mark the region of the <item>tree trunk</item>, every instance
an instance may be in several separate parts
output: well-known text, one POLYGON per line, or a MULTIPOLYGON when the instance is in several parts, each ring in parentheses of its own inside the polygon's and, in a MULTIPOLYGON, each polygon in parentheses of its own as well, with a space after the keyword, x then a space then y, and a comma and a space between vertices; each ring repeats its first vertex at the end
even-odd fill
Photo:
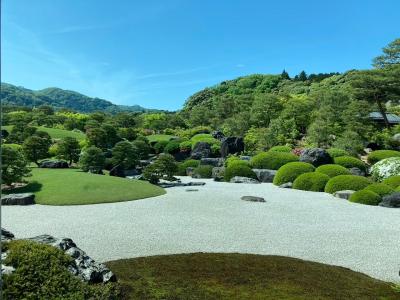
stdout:
POLYGON ((388 120, 387 117, 385 110, 381 102, 381 101, 378 100, 376 101, 379 109, 384 121, 386 128, 390 128, 390 125, 388 120))

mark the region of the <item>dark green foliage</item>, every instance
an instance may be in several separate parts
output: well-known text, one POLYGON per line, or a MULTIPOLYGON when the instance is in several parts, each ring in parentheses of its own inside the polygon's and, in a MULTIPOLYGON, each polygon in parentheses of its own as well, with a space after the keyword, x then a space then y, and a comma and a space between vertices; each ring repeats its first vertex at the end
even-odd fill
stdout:
POLYGON ((160 141, 156 143, 155 143, 153 147, 155 151, 157 154, 162 153, 169 142, 170 141, 163 140, 161 141, 160 141))
POLYGON ((251 168, 245 165, 241 164, 234 164, 227 167, 226 168, 224 174, 224 180, 228 182, 235 176, 246 177, 250 178, 257 179, 257 177, 255 173, 251 170, 251 168))
POLYGON ((194 174, 198 175, 201 178, 211 178, 212 176, 212 172, 213 166, 207 165, 200 165, 194 170, 194 174))
POLYGON ((273 183, 278 186, 289 182, 294 182, 296 178, 302 174, 306 173, 313 172, 315 171, 315 167, 312 165, 308 163, 302 162, 290 162, 280 167, 274 178, 273 183))
POLYGON ((391 150, 378 150, 371 152, 368 156, 368 161, 370 164, 374 164, 381 160, 392 157, 400 157, 400 153, 399 151, 391 150))
POLYGON ((231 156, 226 159, 225 164, 227 166, 238 165, 242 165, 249 166, 249 162, 245 160, 243 160, 236 156, 231 156))
POLYGON ((174 175, 178 169, 177 164, 173 156, 169 154, 161 154, 155 162, 149 165, 144 169, 143 174, 145 179, 152 183, 157 183, 160 179, 164 178, 168 180, 172 180, 174 175))
POLYGON ((27 138, 24 142, 22 146, 23 151, 25 156, 27 160, 38 164, 38 160, 43 159, 48 157, 48 153, 51 143, 51 139, 48 133, 36 131, 35 134, 27 138))
POLYGON ((148 157, 151 150, 151 147, 145 141, 140 139, 136 139, 136 140, 132 142, 133 146, 136 148, 139 159, 141 159, 146 160, 148 157))
POLYGON ((340 165, 346 168, 351 168, 355 167, 360 169, 361 170, 365 171, 366 169, 366 164, 362 161, 361 160, 354 157, 348 156, 340 156, 334 158, 334 163, 338 165, 340 165))
POLYGON ((72 162, 76 162, 79 160, 80 148, 78 140, 72 137, 64 137, 58 145, 57 150, 57 155, 61 156, 64 159, 68 161, 71 166, 72 162))
POLYGON ((87 172, 89 171, 95 173, 99 173, 104 169, 105 163, 105 158, 104 154, 101 149, 98 148, 94 146, 92 146, 88 148, 83 150, 80 156, 79 163, 83 171, 87 172))
POLYGON ((268 169, 277 170, 282 166, 290 162, 295 162, 299 160, 299 158, 295 155, 291 153, 280 152, 274 151, 271 151, 267 152, 263 152, 258 154, 251 158, 250 163, 251 167, 257 169, 268 169))
POLYGON ((114 167, 120 167, 125 170, 135 168, 136 165, 139 159, 139 154, 137 148, 130 142, 126 141, 123 141, 116 143, 112 150, 112 162, 114 167))
POLYGON ((171 140, 173 141, 168 142, 164 148, 164 152, 167 153, 172 154, 176 153, 180 151, 180 142, 175 140, 171 140))
POLYGON ((391 177, 390 177, 382 181, 382 183, 387 185, 395 189, 399 186, 400 186, 400 176, 393 176, 391 177))
POLYGON ((330 177, 331 178, 340 175, 351 175, 350 171, 346 168, 340 165, 330 164, 326 164, 328 165, 323 165, 318 167, 316 170, 316 172, 322 173, 330 177))
POLYGON ((3 145, 1 149, 1 183, 9 185, 16 182, 21 182, 24 177, 30 176, 30 170, 27 165, 28 163, 20 150, 16 149, 13 147, 3 145))
POLYGON ((179 146, 181 151, 184 152, 190 152, 192 148, 192 142, 190 141, 184 141, 182 142, 181 142, 179 146))
POLYGON ((331 157, 333 158, 343 156, 350 156, 350 153, 349 153, 345 150, 337 148, 330 148, 326 150, 331 157))
POLYGON ((338 191, 345 190, 352 190, 356 191, 361 190, 365 188, 372 183, 369 179, 366 178, 361 176, 351 175, 341 175, 334 177, 329 180, 325 187, 325 192, 333 194, 334 193, 338 191))
POLYGON ((182 162, 178 164, 178 168, 177 175, 180 176, 186 176, 186 170, 188 167, 197 168, 199 165, 200 161, 191 159, 189 159, 187 160, 182 162))
POLYGON ((365 189, 357 191, 350 196, 349 201, 351 202, 363 204, 368 205, 378 205, 382 200, 381 196, 370 190, 365 189))
POLYGON ((373 192, 377 194, 382 197, 384 196, 395 192, 394 188, 393 188, 386 184, 382 183, 373 183, 365 188, 364 190, 368 190, 373 192))
POLYGON ((294 180, 293 184, 293 188, 296 189, 308 191, 323 192, 326 184, 329 181, 330 177, 322 173, 316 172, 308 172, 310 173, 305 173, 300 175, 294 180))
POLYGON ((273 147, 269 149, 269 151, 273 151, 282 152, 290 153, 292 150, 293 149, 289 146, 273 146, 273 147))

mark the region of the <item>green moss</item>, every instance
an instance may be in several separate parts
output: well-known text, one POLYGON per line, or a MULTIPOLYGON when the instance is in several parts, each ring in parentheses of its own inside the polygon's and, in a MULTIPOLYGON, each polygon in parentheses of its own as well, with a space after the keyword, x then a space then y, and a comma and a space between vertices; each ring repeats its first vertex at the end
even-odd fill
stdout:
POLYGON ((326 150, 331 157, 333 158, 343 156, 350 156, 350 153, 345 150, 337 148, 331 148, 326 150))
POLYGON ((231 164, 230 166, 226 167, 224 175, 224 180, 228 182, 234 177, 237 176, 246 177, 250 178, 257 179, 257 178, 256 174, 252 171, 250 167, 242 164, 231 164))
POLYGON ((398 176, 393 176, 386 179, 381 182, 395 189, 400 186, 400 175, 398 176))
POLYGON ((368 161, 370 164, 374 164, 381 160, 392 157, 400 157, 400 153, 399 151, 391 150, 378 150, 371 152, 368 156, 368 161))
POLYGON ((325 192, 330 193, 335 193, 336 191, 347 190, 352 190, 357 191, 365 188, 372 183, 371 182, 371 181, 365 177, 353 175, 340 175, 330 179, 327 183, 325 187, 325 192))
POLYGON ((357 191, 350 196, 349 201, 351 202, 363 204, 368 205, 377 205, 382 201, 381 196, 374 192, 373 191, 364 189, 365 190, 361 190, 357 191))
POLYGON ((294 182, 296 178, 302 174, 306 173, 313 172, 315 171, 315 167, 312 165, 308 163, 302 162, 290 162, 281 167, 277 172, 274 178, 273 183, 278 186, 289 182, 294 182))
POLYGON ((395 192, 394 188, 393 188, 386 184, 382 183, 373 183, 365 188, 364 190, 368 190, 373 192, 377 194, 382 197, 384 196, 392 193, 395 192))
POLYGON ((268 169, 277 170, 282 166, 290 162, 296 162, 300 159, 297 156, 291 153, 280 152, 274 151, 271 151, 267 152, 263 152, 258 154, 251 158, 250 162, 250 166, 253 168, 258 169, 268 169))
POLYGON ((330 164, 326 164, 328 165, 323 165, 318 167, 316 170, 316 172, 324 174, 330 177, 331 178, 340 175, 351 175, 350 171, 344 167, 340 165, 330 164))
POLYGON ((249 162, 245 160, 243 160, 236 156, 230 156, 230 157, 226 159, 225 164, 227 167, 235 165, 243 165, 249 167, 249 162))
POLYGON ((354 167, 358 168, 363 171, 366 171, 366 164, 362 161, 361 160, 354 157, 348 156, 341 156, 339 157, 335 157, 334 159, 334 163, 342 166, 349 169, 354 167))
POLYGON ((195 168, 199 167, 200 161, 198 160, 189 159, 185 161, 178 164, 178 168, 177 175, 180 176, 186 176, 186 169, 190 167, 195 168))
POLYGON ((213 137, 212 136, 211 134, 195 134, 190 140, 192 143, 192 148, 194 148, 197 143, 202 142, 208 143, 210 146, 215 145, 220 145, 221 143, 221 142, 213 137))
POLYGON ((323 191, 326 184, 329 181, 330 177, 322 173, 314 172, 308 172, 310 173, 305 173, 300 175, 294 180, 293 184, 293 188, 296 189, 308 191, 322 192, 323 191))
POLYGON ((290 153, 292 150, 293 149, 289 146, 275 146, 271 148, 270 147, 269 151, 273 151, 282 152, 290 153))
POLYGON ((207 165, 200 165, 194 170, 194 174, 196 174, 200 176, 200 178, 211 178, 212 176, 212 172, 213 166, 207 165))

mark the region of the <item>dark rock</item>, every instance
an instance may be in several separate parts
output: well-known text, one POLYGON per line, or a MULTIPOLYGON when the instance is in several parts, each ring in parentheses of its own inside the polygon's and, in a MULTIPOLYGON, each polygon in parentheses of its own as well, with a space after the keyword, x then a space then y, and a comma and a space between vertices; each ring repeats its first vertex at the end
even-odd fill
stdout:
POLYGON ((255 184, 259 184, 260 182, 255 179, 246 177, 236 176, 232 178, 231 177, 230 183, 238 183, 255 184))
POLYGON ((35 204, 34 198, 35 200, 35 195, 32 193, 20 193, 18 194, 13 194, 5 195, 1 197, 1 204, 4 205, 30 205, 35 204))
POLYGON ((199 160, 203 158, 207 158, 210 157, 211 153, 211 148, 209 144, 205 142, 198 142, 194 147, 191 153, 191 158, 199 160))
POLYGON ((234 154, 243 152, 244 150, 244 143, 243 138, 239 137, 227 137, 222 140, 221 149, 221 157, 225 158, 226 157, 230 154, 234 154))
POLYGON ((374 142, 371 142, 366 144, 366 148, 368 148, 372 150, 373 151, 382 149, 381 148, 379 144, 378 146, 378 144, 374 142))
POLYGON ((302 162, 306 162, 311 164, 317 167, 321 165, 334 163, 332 158, 328 153, 327 151, 321 148, 312 148, 310 149, 306 149, 302 151, 299 161, 302 162))
POLYGON ((354 168, 350 168, 349 170, 352 175, 363 176, 367 175, 366 174, 364 171, 356 167, 352 167, 354 168))
POLYGON ((195 168, 193 167, 187 167, 186 170, 186 175, 188 176, 192 176, 194 173, 195 168))
POLYGON ((161 187, 165 188, 178 187, 196 186, 203 186, 207 183, 203 182, 190 182, 186 183, 178 182, 160 182, 158 185, 161 187))
POLYGON ((240 159, 246 161, 250 161, 251 160, 251 156, 240 156, 240 159))
POLYGON ((256 174, 259 181, 265 183, 272 183, 277 171, 276 170, 264 169, 253 169, 254 173, 256 174))
POLYGON ((14 234, 7 230, 3 228, 1 228, 1 241, 9 241, 14 239, 14 234))
POLYGON ((383 197, 383 199, 379 206, 391 208, 400 208, 400 192, 396 192, 396 193, 391 194, 383 197))
POLYGON ((30 238, 27 239, 30 240, 40 243, 44 244, 48 244, 50 245, 56 242, 57 240, 57 239, 50 235, 44 234, 45 235, 41 235, 30 238))
POLYGON ((93 174, 100 175, 104 175, 103 171, 101 169, 95 168, 89 168, 88 173, 93 174))
POLYGON ((200 190, 197 189, 189 188, 184 191, 188 192, 195 192, 200 190))
POLYGON ((142 168, 143 167, 147 166, 152 163, 151 162, 150 160, 139 160, 139 164, 142 168))
POLYGON ((287 182, 289 183, 285 183, 279 186, 279 188, 292 188, 293 184, 292 182, 287 182))
POLYGON ((39 167, 42 168, 69 168, 69 166, 67 162, 63 160, 53 160, 48 159, 44 160, 39 163, 39 167))
POLYGON ((140 174, 139 170, 135 169, 131 169, 125 170, 121 167, 117 166, 117 167, 112 168, 109 173, 110 176, 123 177, 121 178, 135 176, 140 174))
POLYGON ((9 136, 9 132, 7 130, 1 129, 0 137, 1 139, 5 139, 9 136))
POLYGON ((225 136, 223 133, 223 132, 217 130, 217 131, 212 132, 212 136, 216 139, 218 140, 222 140, 225 136))
POLYGON ((224 164, 224 160, 221 158, 202 158, 200 161, 200 165, 210 165, 214 167, 222 167, 224 164))
POLYGON ((352 190, 340 190, 342 191, 338 191, 333 194, 335 197, 347 200, 349 200, 350 196, 356 191, 352 190))
POLYGON ((225 171, 225 167, 214 167, 212 170, 212 178, 217 181, 220 180, 222 180, 224 176, 225 171))
POLYGON ((266 202, 264 198, 260 197, 252 196, 243 196, 242 195, 241 200, 253 202, 266 202))
POLYGON ((190 155, 190 153, 188 152, 180 151, 178 152, 177 152, 173 154, 171 155, 173 155, 175 160, 179 162, 186 160, 190 155))

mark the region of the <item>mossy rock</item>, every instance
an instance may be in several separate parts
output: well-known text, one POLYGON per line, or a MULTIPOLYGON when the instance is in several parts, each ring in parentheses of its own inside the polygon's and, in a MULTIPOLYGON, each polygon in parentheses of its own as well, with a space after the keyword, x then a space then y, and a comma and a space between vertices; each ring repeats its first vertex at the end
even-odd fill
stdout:
POLYGON ((240 164, 232 164, 225 168, 224 176, 224 180, 228 182, 235 176, 246 177, 250 178, 257 179, 256 175, 249 166, 244 165, 240 164))
POLYGON ((258 154, 251 158, 250 162, 250 166, 255 169, 268 169, 277 170, 284 165, 290 162, 296 162, 300 159, 297 156, 291 153, 280 152, 276 151, 270 151, 268 152, 263 152, 258 154))
POLYGON ((365 177, 353 175, 340 175, 330 179, 327 183, 325 187, 325 192, 333 194, 334 193, 338 191, 345 190, 352 190, 356 191, 361 190, 365 188, 372 183, 371 182, 371 181, 365 177))
POLYGON ((343 175, 351 175, 351 172, 346 168, 340 165, 332 164, 326 164, 328 165, 323 165, 318 167, 316 170, 316 172, 324 174, 332 178, 336 176, 343 175))
POLYGON ((368 161, 370 164, 374 164, 381 160, 392 157, 400 157, 400 151, 390 150, 378 150, 371 152, 368 156, 368 161))
POLYGON ((309 191, 321 192, 324 191, 325 186, 327 182, 328 182, 330 178, 329 176, 322 173, 316 172, 308 172, 310 173, 305 173, 300 175, 294 180, 292 188, 295 189, 309 191))
POLYGON ((357 191, 350 196, 349 201, 351 202, 368 205, 377 205, 381 202, 382 198, 376 193, 372 191, 364 189, 365 190, 361 190, 357 191))
POLYGON ((334 158, 334 163, 342 166, 349 169, 352 168, 358 168, 363 171, 365 172, 366 170, 366 165, 364 162, 357 158, 349 156, 340 156, 334 158))
POLYGON ((400 186, 400 175, 398 176, 389 177, 381 182, 395 189, 400 186))
POLYGON ((315 171, 315 167, 312 165, 308 163, 302 162, 291 162, 286 164, 280 168, 279 169, 276 174, 273 181, 274 184, 279 186, 285 183, 292 182, 294 182, 296 178, 302 174, 306 173, 313 172, 315 171))
POLYGON ((382 183, 373 183, 365 188, 364 190, 368 190, 373 192, 377 194, 382 197, 384 196, 395 192, 395 189, 386 184, 382 183))

